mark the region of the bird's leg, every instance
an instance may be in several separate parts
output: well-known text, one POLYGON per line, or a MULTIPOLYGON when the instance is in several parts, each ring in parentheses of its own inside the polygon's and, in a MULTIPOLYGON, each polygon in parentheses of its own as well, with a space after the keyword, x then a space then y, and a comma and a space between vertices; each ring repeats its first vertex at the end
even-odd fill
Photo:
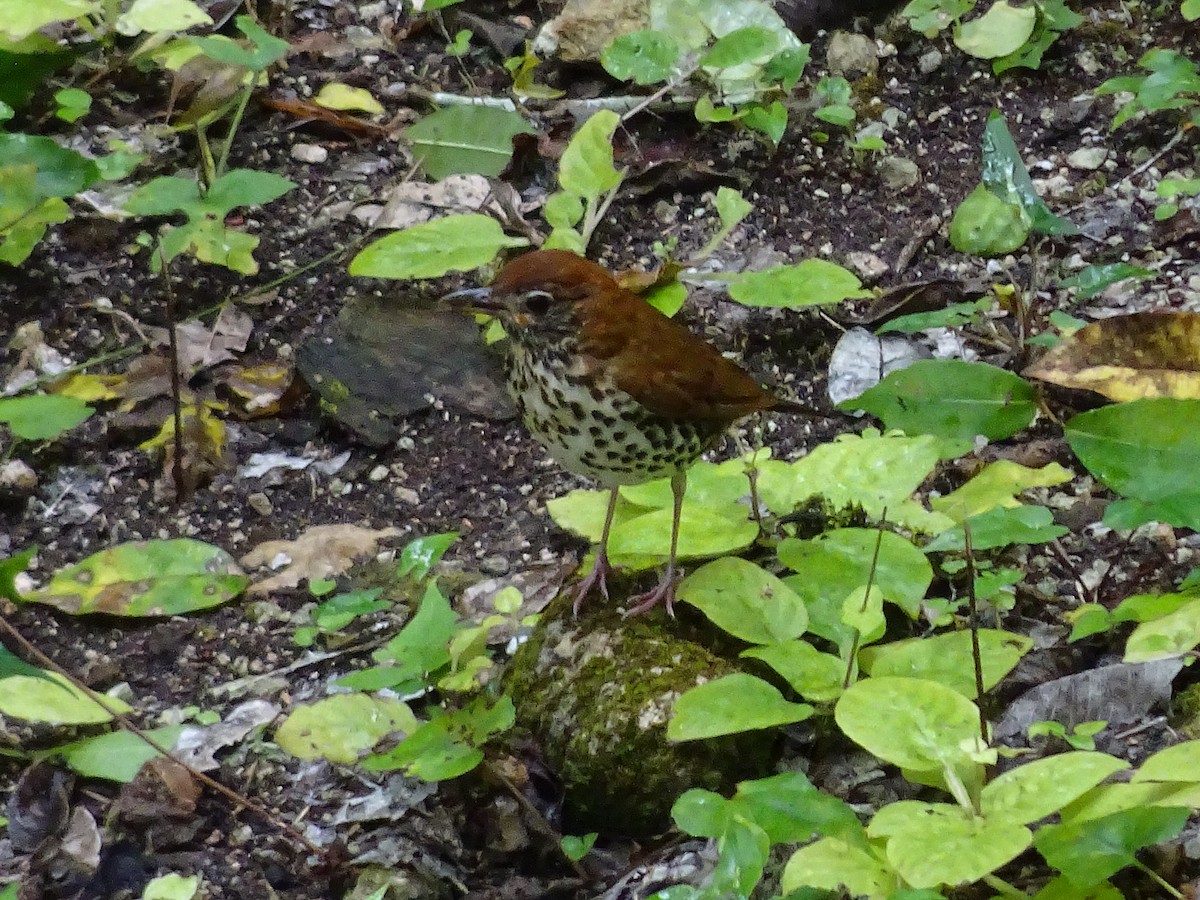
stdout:
POLYGON ((682 506, 687 484, 686 471, 679 471, 672 476, 671 483, 673 495, 673 515, 671 540, 667 568, 659 584, 649 592, 631 597, 629 602, 638 603, 623 614, 626 618, 643 614, 663 601, 668 615, 674 619, 673 606, 676 584, 676 574, 675 567, 682 506))
POLYGON ((619 486, 614 486, 611 492, 601 536, 592 569, 574 588, 575 594, 573 605, 573 615, 578 616, 585 596, 598 584, 606 602, 609 598, 606 577, 611 569, 607 557, 607 545, 618 499, 619 486))

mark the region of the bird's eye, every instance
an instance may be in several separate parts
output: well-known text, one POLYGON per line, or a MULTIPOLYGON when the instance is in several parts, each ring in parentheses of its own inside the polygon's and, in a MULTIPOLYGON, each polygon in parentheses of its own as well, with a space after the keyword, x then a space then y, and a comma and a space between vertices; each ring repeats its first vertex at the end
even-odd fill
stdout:
POLYGON ((551 294, 547 292, 534 290, 525 294, 524 300, 526 309, 534 315, 539 316, 543 315, 548 312, 553 298, 551 294))

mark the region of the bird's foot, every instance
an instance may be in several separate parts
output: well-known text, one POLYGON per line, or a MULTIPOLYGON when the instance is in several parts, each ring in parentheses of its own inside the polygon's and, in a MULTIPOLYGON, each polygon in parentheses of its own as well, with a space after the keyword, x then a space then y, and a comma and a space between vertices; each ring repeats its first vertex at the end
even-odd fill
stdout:
POLYGON ((659 603, 663 603, 669 617, 674 618, 673 606, 679 574, 670 566, 659 583, 653 590, 630 597, 628 602, 633 605, 626 608, 622 613, 623 618, 629 618, 641 615, 656 607, 659 603))
POLYGON ((607 576, 612 570, 604 551, 598 551, 592 568, 588 574, 576 584, 572 590, 574 594, 574 599, 572 608, 574 616, 578 617, 584 599, 597 584, 606 601, 610 600, 607 584, 607 576))

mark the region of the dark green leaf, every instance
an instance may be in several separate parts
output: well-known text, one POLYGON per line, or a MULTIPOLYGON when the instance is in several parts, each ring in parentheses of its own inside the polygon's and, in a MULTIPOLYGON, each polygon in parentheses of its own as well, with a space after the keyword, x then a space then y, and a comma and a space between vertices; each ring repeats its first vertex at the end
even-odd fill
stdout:
POLYGON ((1032 229, 1050 235, 1073 235, 1079 233, 1079 229, 1068 221, 1053 214, 1037 193, 1014 141, 1001 114, 993 110, 984 129, 982 182, 995 194, 1002 199, 1020 206, 1032 229))
POLYGON ((890 428, 898 428, 909 434, 932 434, 945 441, 944 455, 955 456, 970 451, 978 434, 993 440, 1009 437, 1028 425, 1037 412, 1033 387, 1017 375, 987 364, 952 360, 922 360, 902 370, 894 372, 859 397, 838 405, 843 410, 862 409, 878 417, 890 428))
POLYGON ((421 166, 431 179, 439 180, 453 174, 477 174, 491 177, 498 176, 508 164, 513 154, 513 137, 518 134, 530 134, 534 131, 522 115, 514 111, 474 104, 449 106, 424 117, 406 130, 406 137, 412 142, 414 154, 421 162, 421 166))
POLYGON ((1100 883, 1121 869, 1136 863, 1134 853, 1141 848, 1165 842, 1177 836, 1188 820, 1191 810, 1185 808, 1149 807, 1138 809, 1130 809, 1089 821, 1048 826, 1039 830, 1034 840, 1034 845, 1050 865, 1062 872, 1077 888, 1086 888, 1100 883))

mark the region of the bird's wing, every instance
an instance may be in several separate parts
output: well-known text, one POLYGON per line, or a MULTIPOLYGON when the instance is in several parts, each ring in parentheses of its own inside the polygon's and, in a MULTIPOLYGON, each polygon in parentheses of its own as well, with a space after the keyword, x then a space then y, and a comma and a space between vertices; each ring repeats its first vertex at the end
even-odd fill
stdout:
POLYGON ((674 419, 694 419, 729 424, 752 413, 772 408, 778 400, 764 390, 744 371, 682 325, 659 313, 635 295, 627 294, 618 302, 611 296, 601 314, 583 330, 589 337, 583 348, 613 378, 615 385, 656 415, 674 419))

